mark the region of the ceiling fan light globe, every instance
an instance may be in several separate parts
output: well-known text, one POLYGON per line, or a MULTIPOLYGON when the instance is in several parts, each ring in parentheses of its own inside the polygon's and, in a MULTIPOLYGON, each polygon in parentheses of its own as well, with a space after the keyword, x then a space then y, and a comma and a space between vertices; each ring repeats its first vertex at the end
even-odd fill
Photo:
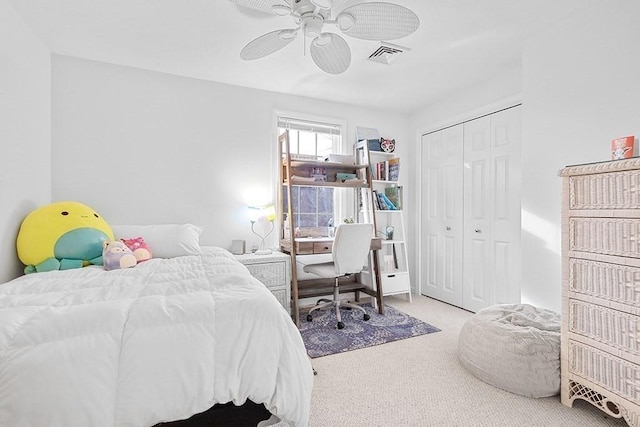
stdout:
POLYGON ((296 35, 296 30, 286 29, 285 30, 281 30, 278 35, 282 40, 288 40, 293 39, 296 35))
POLYGON ((344 13, 343 13, 339 15, 338 15, 336 19, 338 26, 341 31, 347 31, 351 29, 355 24, 355 19, 352 15, 344 13))
POLYGON ((323 23, 323 19, 316 16, 304 16, 303 19, 304 34, 310 38, 314 38, 320 36, 322 29, 323 23))
POLYGON ((271 12, 276 15, 279 16, 285 16, 290 14, 291 13, 291 9, 289 6, 278 4, 271 6, 271 12))
POLYGON ((332 40, 331 36, 329 34, 323 33, 316 37, 313 41, 313 43, 318 47, 324 47, 328 45, 332 40))
POLYGON ((320 34, 320 33, 317 29, 313 28, 307 28, 305 31, 306 36, 310 38, 317 38, 320 34))

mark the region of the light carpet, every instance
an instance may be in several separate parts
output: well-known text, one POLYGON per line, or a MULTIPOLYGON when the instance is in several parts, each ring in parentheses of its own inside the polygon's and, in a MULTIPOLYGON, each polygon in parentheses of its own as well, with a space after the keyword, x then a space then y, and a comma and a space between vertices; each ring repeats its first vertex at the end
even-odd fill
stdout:
POLYGON ((438 325, 442 332, 312 359, 312 363, 318 374, 314 379, 309 427, 503 427, 622 427, 627 425, 624 420, 611 418, 585 401, 577 400, 571 409, 561 404, 559 396, 538 399, 524 397, 498 389, 479 380, 461 366, 457 357, 457 339, 462 326, 472 313, 454 307, 423 296, 415 296, 410 304, 402 297, 385 297, 385 303, 427 323, 438 325))

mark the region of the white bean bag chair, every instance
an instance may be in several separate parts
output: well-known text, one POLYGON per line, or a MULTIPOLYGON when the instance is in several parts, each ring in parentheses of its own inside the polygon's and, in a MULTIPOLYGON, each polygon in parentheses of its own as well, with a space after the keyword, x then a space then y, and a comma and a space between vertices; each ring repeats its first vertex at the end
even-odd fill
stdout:
POLYGON ((458 347, 458 356, 461 364, 471 373, 488 384, 513 393, 529 397, 546 397, 558 394, 560 387, 560 339, 561 319, 559 313, 525 304, 504 304, 491 306, 477 312, 464 324, 459 336, 458 347))

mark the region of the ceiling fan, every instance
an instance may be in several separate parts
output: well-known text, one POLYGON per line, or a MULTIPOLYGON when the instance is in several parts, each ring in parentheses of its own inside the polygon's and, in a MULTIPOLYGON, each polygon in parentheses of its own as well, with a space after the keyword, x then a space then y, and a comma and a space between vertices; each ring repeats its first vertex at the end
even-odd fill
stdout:
MULTIPOLYGON (((276 52, 289 44, 302 32, 305 43, 307 38, 311 39, 309 50, 313 60, 320 69, 331 74, 340 74, 347 70, 351 61, 351 51, 346 41, 339 34, 325 31, 325 24, 335 25, 343 34, 360 39, 381 41, 402 38, 416 31, 419 25, 419 20, 415 13, 403 6, 384 2, 375 2, 361 3, 347 7, 336 14, 333 9, 334 0, 229 0, 237 5, 262 12, 283 16, 291 15, 297 27, 272 31, 257 38, 247 44, 240 53, 242 60, 255 60, 276 52)), ((336 0, 337 4, 342 0, 336 0)))

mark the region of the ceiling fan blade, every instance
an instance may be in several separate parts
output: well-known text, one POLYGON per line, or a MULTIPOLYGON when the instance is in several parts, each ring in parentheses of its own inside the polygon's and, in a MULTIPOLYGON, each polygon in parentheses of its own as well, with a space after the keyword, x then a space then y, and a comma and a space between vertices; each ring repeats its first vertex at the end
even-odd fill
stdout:
POLYGON ((340 74, 347 70, 350 64, 351 58, 351 52, 349 47, 345 40, 337 34, 329 33, 323 33, 314 39, 310 46, 310 52, 313 60, 320 69, 330 74, 340 74))
POLYGON ((285 0, 228 0, 233 3, 246 8, 272 14, 274 13, 274 5, 276 8, 281 7, 286 7, 290 8, 290 4, 285 0))
POLYGON ((368 40, 391 40, 407 36, 417 30, 420 23, 416 14, 407 8, 396 4, 381 2, 374 2, 370 3, 362 3, 344 9, 336 18, 339 28, 346 34, 353 37, 368 40))
POLYGON ((297 30, 284 29, 286 30, 277 30, 263 35, 248 43, 241 51, 240 56, 243 60, 254 60, 264 57, 281 49, 290 43, 297 36, 297 30))

